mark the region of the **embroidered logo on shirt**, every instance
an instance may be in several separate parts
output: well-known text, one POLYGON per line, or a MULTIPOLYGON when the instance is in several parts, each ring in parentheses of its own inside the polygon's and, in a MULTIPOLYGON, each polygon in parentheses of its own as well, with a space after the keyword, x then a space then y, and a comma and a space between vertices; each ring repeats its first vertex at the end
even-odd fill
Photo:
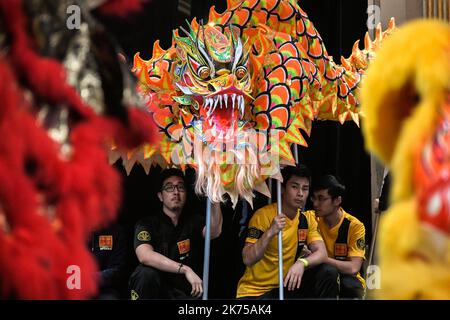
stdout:
POLYGON ((360 250, 364 250, 365 248, 365 240, 363 236, 362 238, 358 239, 357 242, 357 246, 360 250))
POLYGON ((137 238, 140 241, 150 241, 151 238, 149 232, 145 231, 142 231, 138 233, 137 238))
POLYGON ((190 239, 188 239, 181 241, 177 242, 178 247, 179 251, 180 254, 184 254, 190 251, 190 239))
POLYGON ((113 246, 113 236, 111 235, 100 235, 99 238, 99 250, 112 250, 113 246))
POLYGON ((347 245, 345 244, 337 244, 339 243, 335 244, 335 256, 347 256, 347 245))
POLYGON ((139 299, 139 295, 138 294, 135 290, 131 290, 131 300, 137 300, 139 299))
POLYGON ((254 227, 249 227, 247 237, 250 238, 258 239, 262 236, 263 232, 260 230, 254 227))
POLYGON ((298 241, 301 242, 305 242, 307 238, 308 233, 308 229, 298 229, 298 241))

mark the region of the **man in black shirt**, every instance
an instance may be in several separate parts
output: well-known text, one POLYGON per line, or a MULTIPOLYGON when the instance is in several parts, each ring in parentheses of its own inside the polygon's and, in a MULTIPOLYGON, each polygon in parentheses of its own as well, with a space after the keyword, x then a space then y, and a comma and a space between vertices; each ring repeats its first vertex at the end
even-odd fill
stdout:
MULTIPOLYGON (((135 227, 134 246, 137 257, 140 263, 130 278, 131 299, 151 299, 160 298, 179 299, 198 298, 203 294, 202 279, 192 270, 193 257, 201 245, 202 238, 205 234, 205 217, 198 215, 191 215, 183 210, 186 200, 186 187, 183 173, 176 169, 169 169, 162 172, 160 190, 158 197, 162 204, 162 211, 139 221, 135 227)), ((222 215, 219 202, 211 206, 211 239, 219 237, 222 227, 222 215)))

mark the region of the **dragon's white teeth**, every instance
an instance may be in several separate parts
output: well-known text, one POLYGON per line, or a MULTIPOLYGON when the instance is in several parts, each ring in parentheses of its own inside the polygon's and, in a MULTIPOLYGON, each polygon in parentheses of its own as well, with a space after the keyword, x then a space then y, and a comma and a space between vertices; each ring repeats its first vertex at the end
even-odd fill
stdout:
POLYGON ((214 112, 217 106, 218 102, 218 100, 216 99, 214 99, 214 106, 212 108, 212 112, 214 112))
POLYGON ((236 94, 224 94, 222 95, 217 95, 210 98, 204 98, 204 103, 205 109, 207 109, 206 113, 207 117, 206 117, 208 121, 212 121, 211 116, 215 111, 215 110, 219 105, 221 109, 223 108, 228 109, 228 100, 230 97, 230 107, 234 110, 236 107, 242 118, 245 112, 245 101, 244 96, 236 94))
POLYGON ((227 110, 228 106, 228 95, 226 94, 225 93, 223 97, 225 103, 225 107, 227 110))
POLYGON ((236 106, 239 112, 241 109, 240 97, 239 94, 236 98, 236 106))
POLYGON ((237 97, 239 98, 238 102, 239 100, 238 106, 239 104, 239 109, 241 113, 242 117, 244 114, 244 107, 245 109, 244 97, 242 96, 237 97))

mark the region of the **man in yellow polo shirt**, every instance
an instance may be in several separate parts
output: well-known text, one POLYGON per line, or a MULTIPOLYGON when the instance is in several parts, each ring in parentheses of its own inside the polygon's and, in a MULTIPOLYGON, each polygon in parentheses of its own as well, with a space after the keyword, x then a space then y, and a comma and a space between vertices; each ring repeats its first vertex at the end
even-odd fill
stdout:
POLYGON ((365 256, 365 229, 363 224, 358 219, 344 211, 341 206, 343 197, 345 192, 345 188, 333 175, 327 175, 320 178, 314 185, 311 199, 314 209, 320 232, 324 240, 327 249, 328 257, 326 263, 334 267, 339 271, 340 277, 340 298, 363 298, 365 291, 365 284, 364 280, 359 273, 365 256))
POLYGON ((277 299, 279 295, 278 266, 278 234, 282 229, 283 255, 283 285, 286 292, 286 298, 336 298, 338 293, 337 270, 324 263, 327 257, 325 245, 317 229, 317 224, 312 213, 306 215, 301 212, 309 195, 310 181, 310 174, 308 169, 301 165, 296 167, 286 167, 282 172, 283 177, 282 192, 282 215, 277 215, 277 204, 271 204, 256 211, 250 220, 246 242, 242 254, 246 270, 238 285, 237 298, 244 299, 277 299), (301 252, 306 244, 312 252, 306 259, 301 256, 301 252))

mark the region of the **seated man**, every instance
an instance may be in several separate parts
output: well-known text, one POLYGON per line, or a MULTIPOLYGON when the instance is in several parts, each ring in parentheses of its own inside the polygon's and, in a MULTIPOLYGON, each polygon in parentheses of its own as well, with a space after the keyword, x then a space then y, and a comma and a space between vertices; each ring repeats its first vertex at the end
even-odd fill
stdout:
POLYGON ((256 211, 249 222, 248 233, 242 255, 246 270, 238 285, 237 298, 248 299, 277 299, 279 295, 278 266, 278 234, 282 229, 283 255, 283 285, 288 290, 285 298, 337 298, 338 293, 337 270, 323 263, 326 259, 326 249, 323 241, 317 230, 317 224, 312 213, 301 213, 309 193, 310 181, 310 174, 308 169, 301 165, 297 167, 289 166, 282 170, 283 179, 282 190, 282 214, 278 216, 276 203, 264 207, 256 211), (298 257, 305 243, 309 246, 312 252, 307 258, 298 257))
POLYGON ((327 250, 328 256, 326 263, 338 269, 340 276, 340 298, 363 298, 365 291, 365 283, 359 272, 365 256, 365 229, 363 224, 356 218, 344 211, 341 206, 343 197, 346 187, 339 183, 335 177, 331 175, 327 175, 320 178, 313 188, 313 196, 311 197, 320 232, 325 242, 327 250))
MULTIPOLYGON (((161 176, 160 191, 157 196, 162 203, 162 210, 138 222, 135 228, 134 248, 140 264, 130 278, 131 299, 181 299, 198 298, 203 294, 202 280, 192 268, 194 257, 199 255, 202 239, 205 235, 205 217, 198 215, 194 215, 183 211, 186 200, 186 187, 183 173, 177 169, 169 169, 162 172, 161 176)), ((211 239, 218 237, 222 229, 222 215, 219 202, 211 206, 211 239)))

